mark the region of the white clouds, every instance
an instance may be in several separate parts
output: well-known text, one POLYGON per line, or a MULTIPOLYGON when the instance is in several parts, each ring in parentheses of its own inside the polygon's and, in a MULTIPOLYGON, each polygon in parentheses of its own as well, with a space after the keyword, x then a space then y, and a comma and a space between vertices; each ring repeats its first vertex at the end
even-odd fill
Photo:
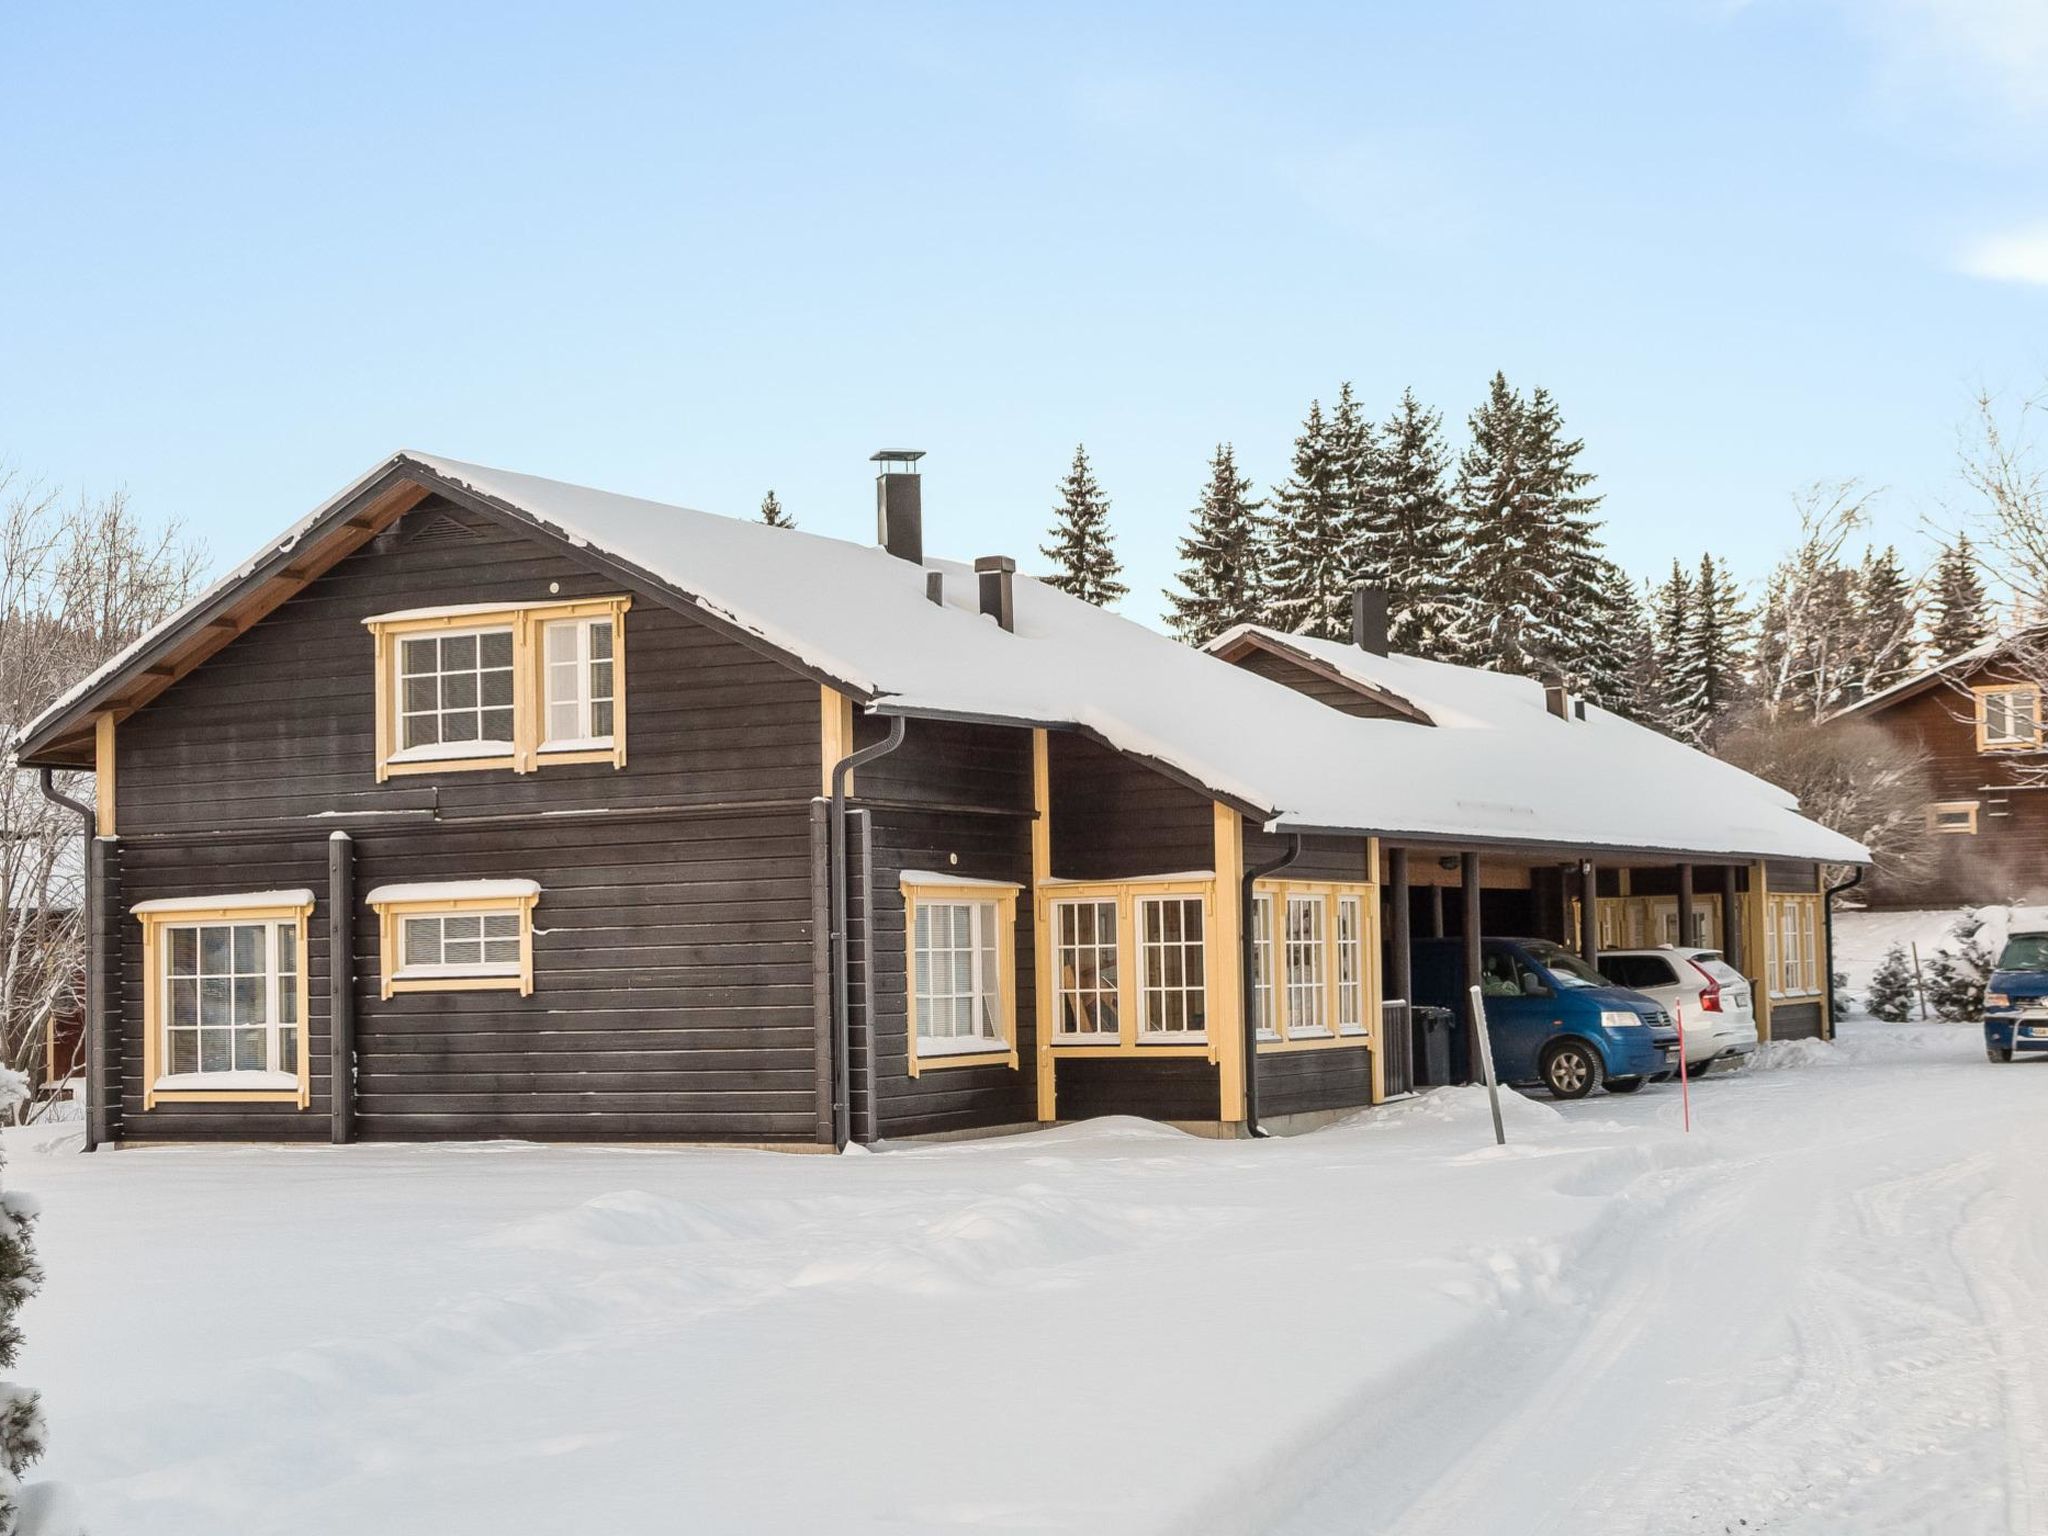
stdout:
POLYGON ((1963 251, 1958 266, 1965 274, 1988 280, 2048 285, 2048 222, 2023 229, 1981 239, 1963 251))
POLYGON ((1898 81, 1912 80, 1952 90, 1979 105, 2026 116, 2048 115, 2048 0, 1850 0, 1851 9, 1864 13, 1888 51, 1887 70, 1898 81))

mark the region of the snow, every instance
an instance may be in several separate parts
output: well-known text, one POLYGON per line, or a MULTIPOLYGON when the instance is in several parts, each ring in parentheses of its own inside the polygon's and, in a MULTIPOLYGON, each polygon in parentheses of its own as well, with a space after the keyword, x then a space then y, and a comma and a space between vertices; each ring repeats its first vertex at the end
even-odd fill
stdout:
POLYGON ((296 1090, 299 1086, 298 1077, 293 1073, 262 1070, 242 1070, 201 1073, 167 1074, 158 1077, 153 1086, 160 1091, 207 1090, 296 1090))
MULTIPOLYGON (((1479 751, 1468 734, 1351 717, 1022 575, 1015 579, 1015 633, 982 619, 971 565, 933 559, 920 568, 872 547, 408 451, 392 461, 421 469, 640 571, 724 623, 769 643, 883 712, 939 715, 1088 730, 1119 749, 1172 766, 1216 796, 1256 810, 1277 829, 1358 833, 1860 862, 1862 848, 1797 816, 1778 792, 1760 793, 1727 770, 1694 769, 1674 788, 1659 775, 1670 754, 1647 760, 1620 732, 1562 747, 1513 739, 1479 751), (945 575, 943 603, 928 601, 924 578, 933 569, 945 575)), ((62 705, 30 728, 37 735, 55 721, 62 705)))
POLYGON ((374 907, 387 904, 444 902, 474 899, 514 899, 539 896, 541 886, 531 879, 513 878, 481 879, 451 881, 383 884, 372 889, 364 898, 366 904, 374 907))
POLYGON ((1910 963, 1916 945, 1923 974, 1937 952, 1956 952, 1960 947, 1953 931, 1959 921, 1973 917, 1978 926, 1974 937, 1994 963, 2011 932, 2048 932, 2048 907, 1994 904, 1980 908, 1916 909, 1838 912, 1834 918, 1836 969, 1846 976, 1846 988, 1859 1005, 1873 973, 1893 944, 1905 950, 1910 963))
POLYGON ((6 1132, 14 1173, 44 1195, 45 1294, 28 1307, 22 1378, 43 1388, 52 1436, 45 1476, 71 1483, 93 1528, 164 1536, 590 1530, 1184 1533, 1188 1536, 1469 1536, 2032 1531, 2048 1518, 2035 1467, 2048 1427, 2048 1327, 2033 1299, 2048 1276, 2041 1069, 1986 1065, 1974 1027, 1861 1025, 1772 1069, 1696 1081, 1689 1138, 1671 1090, 1565 1105, 1508 1096, 1508 1146, 1493 1148, 1482 1092, 1429 1093, 1297 1139, 1215 1143, 1129 1119, 839 1159, 719 1150, 492 1145, 160 1148, 68 1156, 62 1127, 6 1132))
POLYGON ((297 907, 312 904, 316 897, 311 889, 297 888, 225 894, 152 899, 137 903, 130 910, 135 915, 229 908, 260 909, 297 907))
POLYGON ((462 760, 467 758, 509 755, 515 750, 513 741, 499 739, 475 739, 466 741, 447 741, 419 744, 390 754, 388 761, 395 763, 462 760))
POLYGON ((899 885, 908 886, 1023 890, 1020 883, 966 876, 950 871, 906 870, 899 874, 899 885))

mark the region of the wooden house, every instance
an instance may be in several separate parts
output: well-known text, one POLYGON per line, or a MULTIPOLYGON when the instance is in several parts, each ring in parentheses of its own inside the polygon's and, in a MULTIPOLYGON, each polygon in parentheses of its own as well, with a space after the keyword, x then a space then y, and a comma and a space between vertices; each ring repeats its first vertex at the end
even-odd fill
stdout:
POLYGON ((1516 741, 1453 728, 1424 700, 1350 707, 1400 689, 1350 686, 1340 698, 1187 648, 983 558, 969 566, 924 558, 916 455, 878 455, 876 546, 858 545, 408 452, 377 467, 51 707, 24 738, 24 762, 96 769, 89 1046, 94 1140, 577 1137, 826 1146, 1128 1112, 1233 1135, 1349 1110, 1407 1086, 1400 979, 1416 914, 1477 938, 1482 922, 1562 925, 1573 892, 1741 915, 1757 954, 1782 872, 1862 855, 1747 775, 1699 770, 1709 803, 1595 781, 1609 724, 1557 721, 1570 762, 1532 776, 1516 741))
POLYGON ((1915 675, 1844 710, 1829 723, 1867 722, 1925 760, 1930 783, 1919 852, 1909 875, 1879 867, 1859 895, 1872 906, 1895 908, 1966 906, 2019 901, 2039 902, 2048 891, 2048 734, 2044 734, 2041 685, 2009 641, 1994 641, 1915 675))

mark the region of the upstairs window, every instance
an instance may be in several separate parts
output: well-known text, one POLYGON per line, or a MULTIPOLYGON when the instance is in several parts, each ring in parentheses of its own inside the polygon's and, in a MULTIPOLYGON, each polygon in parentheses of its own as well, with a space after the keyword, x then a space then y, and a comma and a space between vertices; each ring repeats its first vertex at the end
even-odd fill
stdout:
POLYGON ((376 644, 378 776, 491 770, 534 771, 543 764, 625 763, 624 619, 632 600, 618 597, 410 610, 366 619, 376 644))
POLYGON ((1977 690, 1977 728, 1979 749, 1987 751, 2033 748, 2040 744, 2040 691, 2032 685, 2015 685, 1977 690))
POLYGON ((1926 827, 1930 833, 1957 835, 1974 835, 1978 830, 1979 801, 1965 802, 1939 802, 1930 804, 1926 809, 1926 827))

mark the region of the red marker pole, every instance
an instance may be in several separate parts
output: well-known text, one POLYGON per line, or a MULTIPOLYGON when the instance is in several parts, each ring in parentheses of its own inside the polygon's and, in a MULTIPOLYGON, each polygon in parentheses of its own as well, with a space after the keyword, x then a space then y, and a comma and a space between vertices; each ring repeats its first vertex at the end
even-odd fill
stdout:
POLYGON ((1676 1018, 1679 1038, 1681 1091, 1685 1132, 1690 1133, 1689 1078, 1686 1062, 1685 1037, 1682 1005, 1675 1005, 1674 1010, 1676 1018))

